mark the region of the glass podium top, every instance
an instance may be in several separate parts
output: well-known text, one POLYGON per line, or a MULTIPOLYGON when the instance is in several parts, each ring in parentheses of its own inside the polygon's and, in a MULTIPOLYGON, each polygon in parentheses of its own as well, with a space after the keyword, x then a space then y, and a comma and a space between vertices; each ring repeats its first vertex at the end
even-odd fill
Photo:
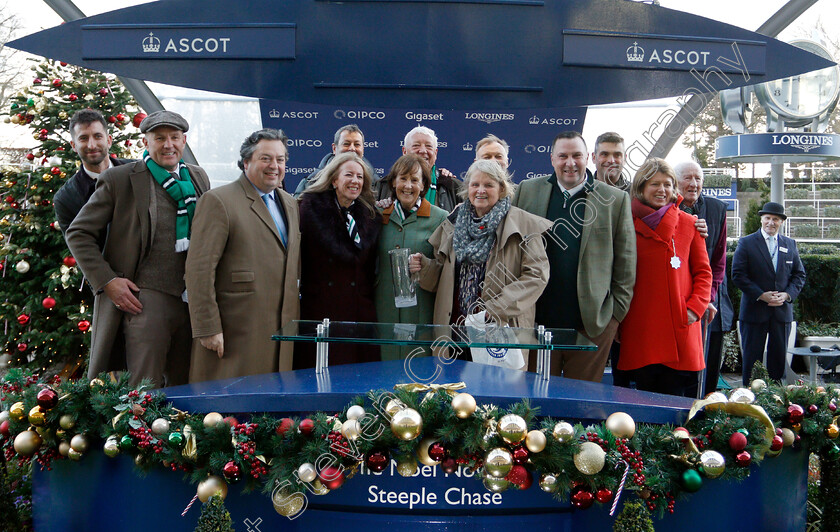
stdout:
POLYGON ((389 345, 442 347, 451 346, 480 348, 485 347, 520 349, 581 350, 596 350, 596 345, 573 329, 549 329, 500 327, 490 324, 483 328, 468 326, 397 324, 390 323, 330 321, 321 337, 318 333, 318 326, 324 323, 320 321, 293 320, 283 326, 271 339, 279 341, 290 341, 389 345))

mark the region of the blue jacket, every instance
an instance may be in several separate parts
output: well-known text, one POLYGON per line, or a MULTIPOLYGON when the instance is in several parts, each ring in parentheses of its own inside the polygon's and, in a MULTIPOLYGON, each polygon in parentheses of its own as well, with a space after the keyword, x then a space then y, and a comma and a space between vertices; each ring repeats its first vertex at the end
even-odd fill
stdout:
POLYGON ((795 240, 778 234, 778 249, 777 270, 773 271, 772 260, 760 230, 741 239, 735 252, 731 272, 733 281, 742 292, 739 319, 744 322, 756 323, 769 321, 772 317, 781 322, 793 322, 792 301, 796 299, 805 283, 806 274, 800 259, 795 240), (790 295, 791 300, 778 307, 771 307, 758 299, 765 291, 783 291, 790 295))

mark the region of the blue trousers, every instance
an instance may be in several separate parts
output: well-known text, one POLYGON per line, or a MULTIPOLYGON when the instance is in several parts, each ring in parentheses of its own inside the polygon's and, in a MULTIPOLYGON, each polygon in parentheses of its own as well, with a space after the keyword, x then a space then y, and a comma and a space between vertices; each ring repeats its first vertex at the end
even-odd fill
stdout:
POLYGON ((768 321, 760 322, 742 322, 740 327, 743 369, 742 375, 743 385, 749 386, 753 366, 756 361, 762 360, 765 342, 767 342, 767 369, 771 379, 780 380, 784 377, 785 371, 787 344, 792 323, 777 321, 772 318, 768 321))

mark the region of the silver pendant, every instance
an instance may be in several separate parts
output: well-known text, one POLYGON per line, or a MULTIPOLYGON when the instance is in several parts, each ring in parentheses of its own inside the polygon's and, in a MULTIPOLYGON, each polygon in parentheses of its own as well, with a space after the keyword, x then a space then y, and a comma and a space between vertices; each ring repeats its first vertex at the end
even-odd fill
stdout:
POLYGON ((672 256, 670 260, 670 264, 673 269, 679 269, 681 265, 681 261, 679 257, 675 255, 676 256, 672 256))

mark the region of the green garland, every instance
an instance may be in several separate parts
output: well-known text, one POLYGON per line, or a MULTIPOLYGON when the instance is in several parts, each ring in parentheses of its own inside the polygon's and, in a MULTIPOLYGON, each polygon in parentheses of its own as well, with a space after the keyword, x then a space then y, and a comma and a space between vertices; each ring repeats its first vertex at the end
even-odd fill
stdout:
MULTIPOLYGON (((701 488, 703 478, 742 479, 749 475, 751 465, 780 452, 783 445, 797 449, 805 444, 825 461, 838 457, 835 402, 840 396, 840 388, 829 387, 765 385, 760 379, 753 382, 754 402, 735 405, 712 402, 682 428, 638 422, 629 434, 626 424, 569 425, 561 420, 544 417, 526 400, 506 406, 479 405, 473 410, 453 407, 453 396, 472 399, 467 394, 456 394, 450 384, 427 391, 406 385, 394 391, 374 391, 356 399, 340 414, 317 412, 304 419, 254 414, 247 420, 224 418, 219 413, 186 413, 173 408, 162 393, 147 393, 144 385, 132 390, 125 375, 113 383, 104 376, 92 382, 43 382, 14 368, 4 377, 0 399, 0 444, 7 462, 34 460, 47 469, 55 459, 80 459, 102 439, 106 455, 132 455, 140 473, 161 467, 187 472, 202 497, 202 484, 212 478, 217 484, 239 482, 246 491, 260 489, 267 494, 280 485, 282 500, 272 500, 279 513, 296 513, 295 505, 289 502, 297 492, 337 489, 364 464, 373 469, 396 459, 401 475, 413 475, 419 457, 425 464, 437 457, 443 469, 462 467, 480 471, 488 490, 527 489, 533 480, 560 501, 570 500, 576 508, 587 508, 594 502, 610 504, 620 488, 641 498, 647 511, 673 513, 676 498, 701 488), (392 429, 392 422, 408 412, 412 408, 423 423, 408 435, 392 429), (717 451, 726 465, 708 462, 706 451, 717 451), (333 478, 324 469, 324 456, 338 471, 333 478), (484 464, 493 449, 502 459, 484 464), (625 485, 621 486, 625 461, 629 469, 625 485), (305 467, 319 462, 321 471, 305 467)), ((737 388, 731 397, 750 402, 753 393, 737 388)), ((205 485, 204 501, 211 496, 212 482, 205 485)), ((836 486, 823 483, 822 490, 832 494, 836 486)))

